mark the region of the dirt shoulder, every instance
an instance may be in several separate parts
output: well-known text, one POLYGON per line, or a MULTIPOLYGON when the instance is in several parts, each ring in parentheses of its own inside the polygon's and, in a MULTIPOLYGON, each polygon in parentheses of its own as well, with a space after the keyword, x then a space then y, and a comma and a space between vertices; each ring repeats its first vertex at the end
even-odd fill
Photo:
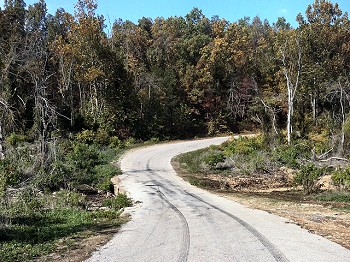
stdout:
POLYGON ((347 248, 350 249, 350 213, 342 210, 342 207, 337 207, 331 204, 322 204, 311 201, 302 201, 298 202, 292 200, 288 201, 284 200, 277 195, 265 193, 267 195, 254 193, 219 193, 220 195, 241 203, 249 207, 266 211, 289 219, 294 223, 318 235, 322 236, 347 248))
POLYGON ((112 239, 112 238, 118 231, 118 229, 107 229, 96 232, 86 231, 84 235, 79 237, 80 238, 75 238, 71 239, 71 245, 64 244, 60 245, 60 248, 56 252, 46 256, 41 257, 36 261, 49 261, 72 262, 79 262, 84 261, 90 257, 92 253, 112 239))
POLYGON ((325 202, 317 201, 311 199, 303 196, 299 189, 293 188, 289 182, 290 180, 288 172, 282 172, 279 174, 269 176, 267 180, 265 175, 264 177, 254 176, 249 178, 240 176, 214 175, 216 174, 196 175, 187 173, 174 158, 172 164, 178 175, 192 184, 224 197, 231 199, 251 208, 263 210, 289 219, 290 221, 318 235, 322 236, 347 248, 350 249, 350 204, 346 203, 325 202))

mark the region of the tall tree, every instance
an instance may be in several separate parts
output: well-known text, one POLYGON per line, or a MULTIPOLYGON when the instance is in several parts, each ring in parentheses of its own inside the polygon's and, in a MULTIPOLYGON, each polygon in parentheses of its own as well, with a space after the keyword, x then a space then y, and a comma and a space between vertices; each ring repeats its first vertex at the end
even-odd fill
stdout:
POLYGON ((278 39, 277 44, 279 51, 278 55, 281 62, 283 76, 284 76, 287 89, 288 102, 287 103, 288 108, 287 115, 287 140, 289 145, 291 142, 291 137, 293 130, 293 124, 294 104, 297 91, 299 87, 302 65, 302 47, 301 38, 299 32, 296 30, 291 30, 287 31, 279 31, 278 39))
POLYGON ((0 70, 1 68, 0 80, 0 157, 3 157, 4 151, 4 146, 3 142, 5 137, 10 133, 16 130, 16 126, 20 125, 18 119, 18 117, 25 107, 25 103, 22 97, 26 92, 23 83, 23 75, 20 68, 24 65, 23 52, 23 48, 25 41, 25 19, 26 13, 24 1, 18 0, 13 1, 5 1, 4 10, 0 10, 0 70))
POLYGON ((311 5, 309 5, 306 11, 306 20, 300 13, 297 18, 303 37, 303 47, 305 52, 302 83, 310 95, 311 100, 312 116, 313 120, 317 124, 317 117, 319 113, 319 109, 320 99, 325 96, 324 84, 330 79, 337 80, 339 76, 344 74, 344 69, 347 67, 344 58, 348 56, 341 51, 341 47, 347 42, 345 36, 347 33, 342 33, 346 27, 346 23, 348 23, 347 13, 343 14, 338 5, 324 0, 317 0, 311 5))

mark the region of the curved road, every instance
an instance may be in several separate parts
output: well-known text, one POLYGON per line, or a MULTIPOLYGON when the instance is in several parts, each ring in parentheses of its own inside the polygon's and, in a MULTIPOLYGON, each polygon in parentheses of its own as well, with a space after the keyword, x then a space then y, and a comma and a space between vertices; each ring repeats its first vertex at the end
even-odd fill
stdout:
POLYGON ((147 261, 274 261, 350 261, 350 251, 322 237, 312 234, 283 218, 261 211, 247 208, 237 203, 194 187, 190 185, 177 176, 170 163, 171 159, 178 154, 224 142, 228 137, 165 144, 132 150, 122 159, 121 166, 124 174, 120 177, 123 186, 131 197, 138 203, 131 211, 132 218, 110 242, 94 253, 88 261, 128 261, 132 262, 147 261))

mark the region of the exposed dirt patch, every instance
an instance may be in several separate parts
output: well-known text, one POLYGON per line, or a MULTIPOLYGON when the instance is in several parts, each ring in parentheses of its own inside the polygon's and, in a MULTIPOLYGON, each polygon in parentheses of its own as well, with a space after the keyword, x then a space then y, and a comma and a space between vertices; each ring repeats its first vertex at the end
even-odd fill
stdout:
POLYGON ((114 235, 119 230, 115 229, 106 229, 99 232, 86 231, 84 237, 74 238, 70 239, 71 244, 69 246, 66 244, 62 244, 57 252, 54 253, 47 256, 42 257, 37 261, 50 261, 73 262, 80 262, 88 259, 91 255, 98 247, 102 246, 108 242, 114 235))
POLYGON ((257 193, 251 192, 247 193, 233 192, 217 192, 217 193, 250 207, 263 210, 289 219, 302 227, 307 229, 311 232, 325 237, 350 249, 350 205, 331 203, 325 203, 314 201, 303 200, 300 196, 301 193, 297 194, 296 192, 282 191, 283 192, 257 193))
POLYGON ((192 184, 241 203, 249 207, 263 210, 290 219, 294 223, 308 230, 313 233, 323 236, 349 249, 350 249, 350 203, 343 203, 316 201, 309 197, 304 196, 300 188, 293 188, 291 183, 293 176, 292 170, 286 169, 282 169, 275 174, 269 174, 250 176, 207 174, 196 175, 187 173, 181 167, 179 163, 174 160, 172 162, 174 168, 179 175, 192 184))

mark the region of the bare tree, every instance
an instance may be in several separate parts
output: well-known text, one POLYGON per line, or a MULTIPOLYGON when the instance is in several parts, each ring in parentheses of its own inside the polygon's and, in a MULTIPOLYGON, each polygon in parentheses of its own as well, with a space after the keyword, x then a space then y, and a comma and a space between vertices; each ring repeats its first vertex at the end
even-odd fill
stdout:
POLYGON ((39 124, 38 130, 39 134, 41 157, 42 165, 46 166, 48 158, 48 149, 49 127, 56 125, 57 115, 55 107, 48 98, 48 93, 47 80, 52 76, 45 76, 43 77, 32 74, 32 81, 34 82, 35 104, 35 112, 37 120, 39 124))
POLYGON ((282 71, 283 69, 283 74, 285 78, 287 86, 288 100, 287 126, 287 136, 288 144, 292 143, 291 142, 291 135, 293 131, 293 125, 292 120, 294 109, 294 101, 295 97, 299 84, 302 62, 302 53, 299 39, 297 34, 292 31, 294 34, 287 38, 284 45, 280 49, 281 58, 283 66, 282 71))
POLYGON ((279 134, 276 123, 277 122, 276 115, 276 114, 280 112, 281 110, 272 105, 267 104, 263 99, 260 99, 260 100, 264 107, 266 113, 270 115, 271 121, 271 125, 275 135, 277 135, 279 134))
POLYGON ((340 141, 338 147, 338 156, 342 156, 344 152, 344 147, 346 139, 346 135, 348 127, 346 125, 347 120, 347 116, 350 106, 350 84, 349 79, 343 78, 339 78, 337 82, 330 82, 327 96, 327 100, 332 103, 334 103, 333 110, 334 110, 333 115, 339 115, 334 119, 338 119, 342 126, 340 136, 340 141))
POLYGON ((14 120, 14 116, 13 112, 6 101, 1 97, 0 98, 0 160, 4 159, 5 155, 4 143, 4 139, 5 129, 9 130, 11 126, 13 126, 15 121, 14 120))
POLYGON ((29 11, 29 15, 27 26, 29 26, 33 29, 27 34, 26 38, 25 47, 23 51, 23 56, 25 63, 22 69, 26 76, 28 76, 26 80, 29 86, 33 88, 32 93, 34 100, 34 120, 36 123, 40 145, 40 159, 43 167, 47 167, 48 163, 48 148, 49 132, 52 127, 56 124, 57 116, 56 108, 50 100, 53 89, 50 80, 55 73, 51 73, 49 65, 50 56, 46 42, 47 38, 46 29, 46 6, 44 2, 40 2, 31 9, 29 11), (36 13, 40 13, 40 17, 36 17, 36 13))
POLYGON ((243 118, 246 113, 247 108, 249 103, 253 102, 253 96, 257 91, 257 85, 256 81, 252 78, 247 78, 243 79, 239 84, 240 85, 236 85, 234 80, 231 81, 231 86, 228 92, 227 109, 229 110, 230 114, 234 116, 235 118, 239 117, 243 118))

